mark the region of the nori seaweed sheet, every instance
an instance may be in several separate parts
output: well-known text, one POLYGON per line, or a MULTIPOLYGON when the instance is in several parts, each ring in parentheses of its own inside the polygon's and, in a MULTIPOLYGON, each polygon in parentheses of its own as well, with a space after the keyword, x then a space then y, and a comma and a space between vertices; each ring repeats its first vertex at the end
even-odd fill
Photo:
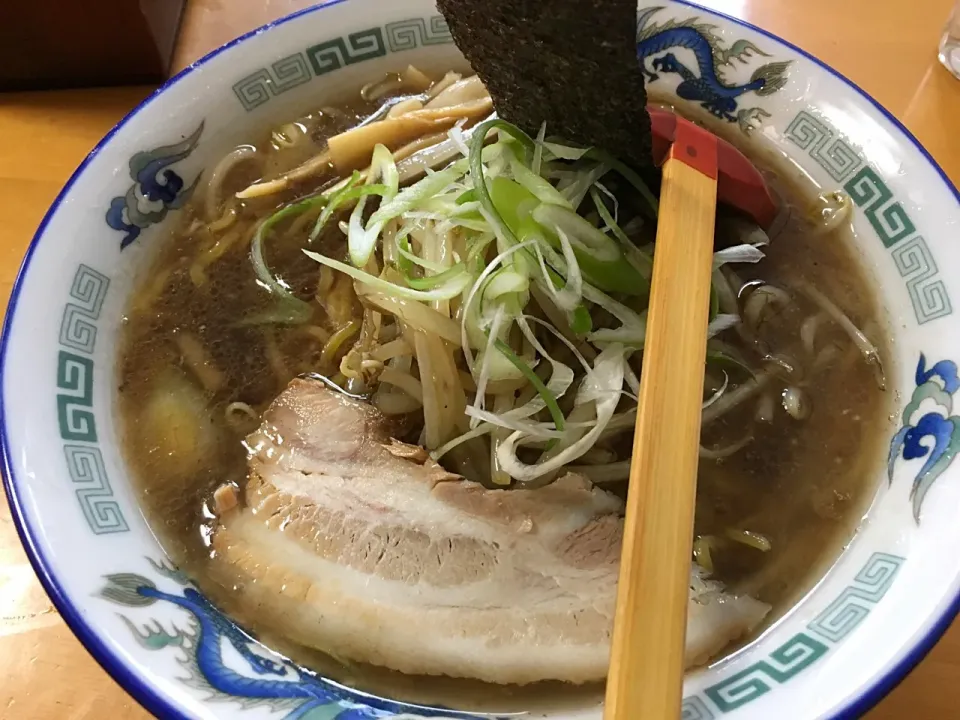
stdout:
POLYGON ((547 124, 547 135, 602 148, 638 167, 651 167, 651 134, 644 81, 636 51, 637 0, 438 0, 438 7, 446 19, 455 42, 489 90, 499 116, 535 136, 544 120, 547 124))

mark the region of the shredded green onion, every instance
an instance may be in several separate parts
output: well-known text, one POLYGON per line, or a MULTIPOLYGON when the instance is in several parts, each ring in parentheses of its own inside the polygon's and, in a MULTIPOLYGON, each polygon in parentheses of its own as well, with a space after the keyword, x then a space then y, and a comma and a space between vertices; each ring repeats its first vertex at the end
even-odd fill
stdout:
POLYGON ((706 361, 708 366, 714 366, 720 369, 732 369, 744 372, 749 375, 754 376, 755 372, 743 361, 729 353, 719 350, 708 349, 706 356, 706 361))
POLYGON ((590 194, 598 213, 606 226, 623 245, 632 245, 629 238, 620 227, 615 220, 601 197, 599 191, 594 187, 590 187, 590 194))
POLYGON ((398 254, 397 261, 397 266, 400 271, 406 275, 413 276, 414 266, 418 266, 434 273, 441 273, 448 269, 437 264, 426 260, 414 254, 410 246, 408 237, 409 229, 406 229, 397 235, 396 242, 398 254))
POLYGON ((655 219, 659 215, 659 204, 658 200, 638 173, 627 165, 603 150, 592 148, 584 155, 589 158, 608 165, 630 183, 638 192, 645 201, 655 219))
POLYGON ((380 194, 382 195, 381 207, 367 223, 366 227, 363 226, 363 215, 368 195, 360 195, 348 222, 348 252, 351 262, 357 267, 364 267, 373 253, 381 232, 387 220, 394 216, 378 217, 385 206, 389 206, 395 201, 399 188, 399 174, 391 152, 383 144, 377 144, 373 150, 370 169, 367 175, 365 185, 370 186, 377 177, 383 181, 384 189, 380 194))
POLYGON ((562 160, 575 161, 580 159, 589 153, 592 148, 578 148, 554 142, 544 141, 539 144, 552 155, 556 158, 562 160))
POLYGON ((543 161, 544 140, 546 131, 546 120, 541 125, 535 143, 535 149, 531 169, 535 174, 540 175, 543 161))
POLYGON ((518 240, 515 234, 507 225, 493 201, 484 174, 482 155, 483 148, 487 132, 497 126, 498 120, 490 120, 480 125, 472 138, 469 157, 470 171, 474 186, 473 191, 495 233, 503 238, 510 245, 516 245, 518 240))
POLYGON ((455 276, 446 279, 444 284, 430 290, 419 290, 401 286, 370 274, 351 265, 308 250, 302 250, 306 255, 317 262, 335 269, 372 288, 381 292, 390 293, 393 297, 430 302, 438 300, 449 300, 460 294, 470 283, 472 278, 462 265, 455 276))
POLYGON ((511 170, 517 183, 543 203, 555 204, 573 210, 573 206, 552 184, 535 172, 526 167, 511 151, 508 158, 511 170))
POLYGON ((500 340, 496 340, 495 346, 524 376, 536 390, 538 394, 545 404, 557 431, 564 431, 564 418, 556 398, 548 389, 541 379, 536 374, 508 345, 500 340))
POLYGON ((450 282, 459 279, 461 275, 467 275, 466 270, 466 265, 461 262, 437 274, 419 278, 407 275, 403 278, 409 287, 419 290, 433 290, 450 282))
POLYGON ((383 205, 372 215, 368 224, 373 225, 379 224, 401 215, 411 210, 426 199, 431 198, 461 177, 467 169, 466 161, 462 160, 440 171, 428 174, 425 178, 401 191, 391 200, 383 205))
POLYGON ((319 194, 293 203, 276 212, 261 223, 257 230, 251 243, 250 258, 256 276, 262 286, 279 299, 279 305, 276 309, 252 315, 240 321, 244 324, 300 324, 308 322, 314 311, 308 303, 298 298, 274 276, 266 263, 263 244, 268 234, 276 225, 284 220, 297 216, 319 205, 325 205, 328 199, 325 195, 319 194))
POLYGON ((355 171, 348 184, 330 195, 329 200, 320 215, 309 237, 311 242, 317 238, 333 214, 344 204, 362 197, 375 194, 381 196, 387 193, 387 186, 380 184, 358 186, 362 179, 359 172, 355 171))

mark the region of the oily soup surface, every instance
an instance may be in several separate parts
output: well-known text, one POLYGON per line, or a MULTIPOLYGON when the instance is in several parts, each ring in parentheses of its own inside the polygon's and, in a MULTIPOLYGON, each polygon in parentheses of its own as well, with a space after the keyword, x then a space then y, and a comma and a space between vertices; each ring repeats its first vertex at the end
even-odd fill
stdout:
MULTIPOLYGON (((350 282, 340 274, 322 277, 321 266, 300 253, 316 215, 292 223, 270 239, 267 254, 270 267, 301 299, 320 295, 323 309, 309 325, 252 324, 244 320, 271 310, 270 296, 256 283, 248 251, 257 223, 288 201, 330 184, 330 175, 281 193, 241 203, 229 198, 260 177, 275 177, 321 151, 325 137, 353 126, 381 104, 373 101, 318 108, 296 121, 249 139, 259 158, 242 157, 223 174, 222 203, 206 206, 203 192, 180 215, 178 228, 166 238, 126 314, 119 363, 118 405, 124 431, 123 445, 144 509, 167 553, 212 601, 274 647, 310 667, 361 687, 423 701, 444 701, 500 709, 556 703, 557 689, 478 688, 479 683, 436 678, 424 681, 379 669, 342 664, 318 652, 297 647, 290 639, 264 636, 257 618, 243 615, 233 599, 243 590, 210 550, 214 490, 228 481, 244 487, 247 455, 242 439, 258 425, 257 416, 296 375, 311 371, 333 376, 345 349, 356 339, 346 332, 343 347, 331 347, 330 338, 363 314, 350 282)), ((745 592, 773 606, 767 625, 788 609, 828 567, 851 536, 874 491, 872 482, 889 418, 889 394, 879 389, 874 371, 848 343, 813 377, 801 377, 788 353, 778 358, 779 370, 762 392, 704 428, 703 444, 707 449, 728 448, 751 436, 753 440, 726 458, 701 457, 696 518, 697 556, 731 592, 745 592), (802 387, 802 408, 792 416, 783 410, 783 392, 802 387)), ((766 169, 776 191, 795 209, 759 264, 732 266, 745 297, 757 279, 791 291, 793 303, 764 311, 757 324, 759 337, 771 348, 793 347, 816 307, 794 289, 808 283, 830 298, 875 344, 884 341, 884 322, 872 285, 856 258, 847 226, 819 235, 806 219, 817 191, 807 180, 788 177, 787 163, 766 169)), ((344 237, 330 228, 317 240, 322 253, 343 257, 344 237)), ((605 450, 619 458, 629 457, 629 433, 605 450)), ((821 345, 847 338, 820 321, 821 345)), ((730 388, 749 381, 735 366, 727 372, 730 388)), ((569 689, 564 691, 574 703, 596 689, 569 689)), ((723 381, 723 370, 708 372, 708 390, 723 381)), ((743 343, 730 329, 720 336, 734 348, 743 343)), ((397 429, 415 443, 417 432, 401 422, 397 429)), ((605 486, 622 495, 623 482, 605 486)))

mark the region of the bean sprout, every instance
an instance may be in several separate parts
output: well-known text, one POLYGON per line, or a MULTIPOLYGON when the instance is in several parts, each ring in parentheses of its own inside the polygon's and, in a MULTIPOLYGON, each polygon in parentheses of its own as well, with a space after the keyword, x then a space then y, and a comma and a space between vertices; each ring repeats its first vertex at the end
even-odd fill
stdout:
POLYGON ((792 303, 792 299, 788 293, 781 289, 768 284, 760 284, 754 288, 745 301, 743 315, 745 322, 752 331, 756 332, 769 316, 771 312, 775 312, 783 309, 792 303))
POLYGON ((248 404, 243 402, 236 401, 227 405, 224 411, 224 415, 227 422, 230 426, 239 431, 245 429, 249 429, 259 423, 260 419, 260 414, 248 404))
POLYGON ((774 376, 768 372, 760 373, 728 392, 721 398, 705 410, 702 415, 702 424, 706 425, 720 418, 757 394, 768 385, 774 376))
POLYGON ((728 445, 718 448, 706 448, 701 446, 699 450, 699 456, 704 459, 715 460, 720 460, 730 457, 740 451, 754 440, 753 435, 749 434, 742 438, 728 445))
POLYGON ((814 233, 818 235, 829 234, 850 218, 853 208, 852 200, 845 191, 835 191, 822 194, 818 196, 814 213, 816 217, 814 233))
POLYGON ((729 528, 725 531, 725 535, 732 540, 739 543, 764 552, 770 551, 772 547, 771 542, 763 535, 751 531, 729 528))
POLYGON ((784 408, 788 415, 797 420, 803 420, 810 416, 810 405, 805 393, 797 387, 789 387, 783 390, 781 397, 781 401, 784 408))
POLYGON ((874 369, 875 379, 880 389, 884 390, 886 386, 884 371, 878 349, 867 337, 849 318, 843 311, 822 293, 807 282, 798 283, 799 288, 841 327, 853 341, 862 355, 866 363, 874 369))
POLYGON ((771 392, 762 394, 757 404, 754 416, 757 422, 769 424, 773 422, 776 407, 775 402, 775 397, 771 392))
POLYGON ((223 188, 226 178, 233 169, 241 163, 259 158, 260 154, 253 146, 243 145, 236 148, 221 159, 212 172, 207 185, 204 201, 205 213, 207 220, 212 223, 217 219, 223 196, 223 188))

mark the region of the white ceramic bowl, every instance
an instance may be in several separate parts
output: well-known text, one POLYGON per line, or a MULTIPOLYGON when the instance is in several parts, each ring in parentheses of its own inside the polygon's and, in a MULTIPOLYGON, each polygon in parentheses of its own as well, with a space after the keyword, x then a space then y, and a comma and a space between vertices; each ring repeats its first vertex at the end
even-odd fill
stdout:
MULTIPOLYGON (((463 715, 364 696, 305 673, 260 647, 207 605, 169 566, 138 509, 118 447, 114 408, 116 336, 127 297, 191 187, 215 159, 255 129, 408 63, 436 69, 463 64, 431 0, 343 0, 298 13, 229 43, 168 82, 113 129, 78 168, 42 222, 25 260, 10 303, 2 345, 2 424, 6 487, 16 523, 36 571, 63 617, 100 663, 148 709, 163 717, 323 718, 330 720, 463 715)), ((960 279, 944 271, 960 263, 958 192, 919 144, 897 121, 854 85, 806 53, 756 28, 691 5, 669 1, 663 8, 641 7, 639 39, 652 90, 670 96, 691 113, 714 113, 714 125, 728 133, 751 133, 759 146, 782 153, 826 190, 845 188, 857 205, 855 228, 862 261, 879 283, 893 329, 895 362, 888 377, 898 405, 890 458, 891 476, 878 472, 875 499, 856 536, 823 580, 784 619, 746 650, 711 668, 689 674, 685 686, 684 719, 858 717, 914 666, 956 615, 960 598, 960 463, 952 464, 960 443, 960 418, 951 416, 960 354, 960 323, 952 308, 960 299, 960 279)), ((552 714, 553 719, 599 718, 597 706, 552 714)))

